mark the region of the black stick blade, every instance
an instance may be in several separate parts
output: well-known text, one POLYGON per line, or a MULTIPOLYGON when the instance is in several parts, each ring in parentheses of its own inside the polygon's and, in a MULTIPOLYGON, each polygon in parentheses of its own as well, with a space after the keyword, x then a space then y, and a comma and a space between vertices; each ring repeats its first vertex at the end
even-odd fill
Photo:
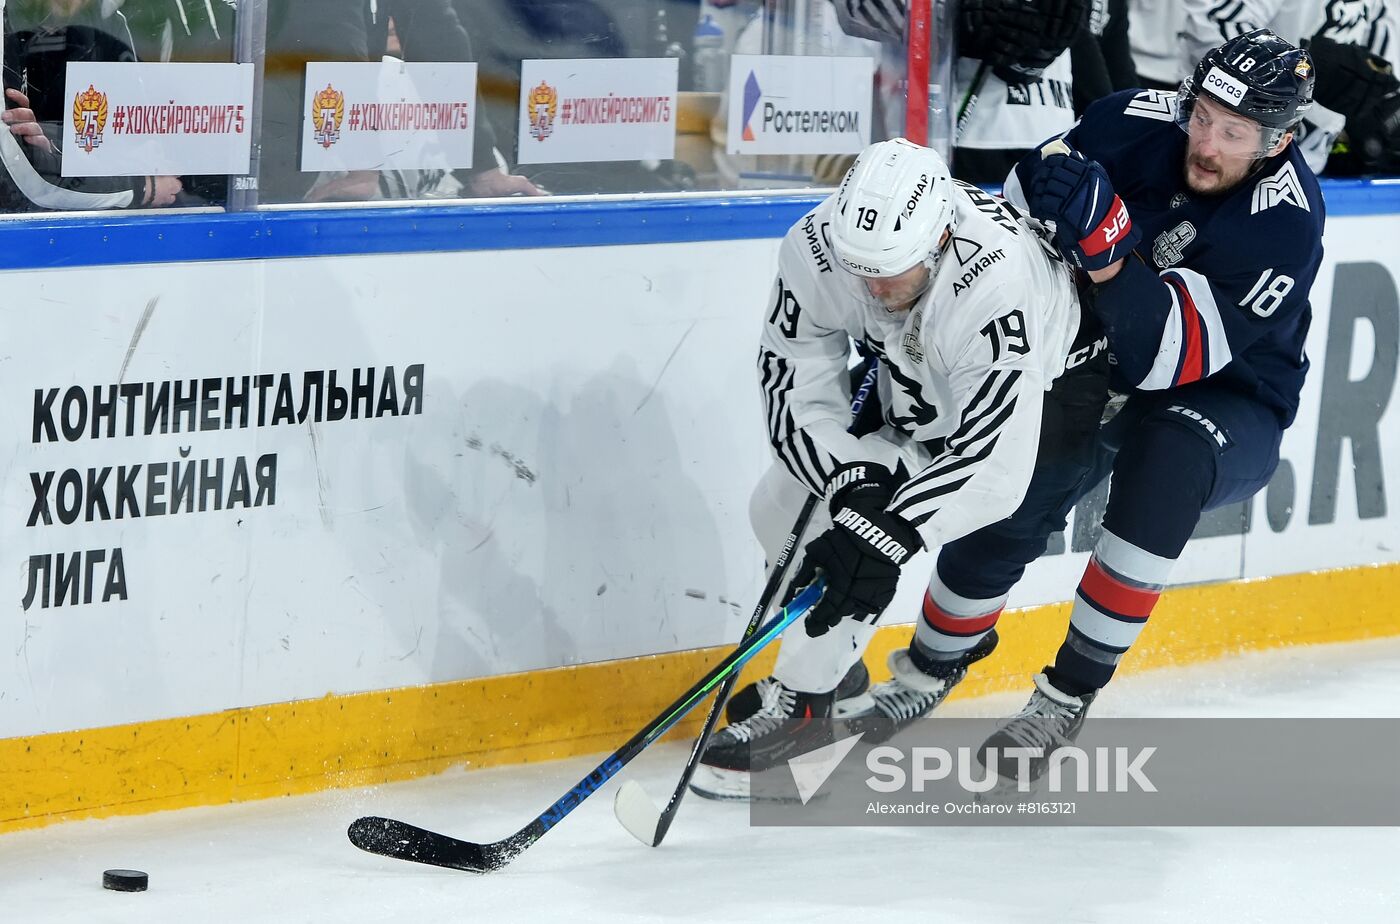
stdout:
POLYGON ((355 846, 370 853, 442 867, 480 873, 495 871, 509 863, 520 851, 510 840, 489 844, 467 842, 395 820, 376 816, 366 816, 357 819, 348 827, 347 836, 355 846))

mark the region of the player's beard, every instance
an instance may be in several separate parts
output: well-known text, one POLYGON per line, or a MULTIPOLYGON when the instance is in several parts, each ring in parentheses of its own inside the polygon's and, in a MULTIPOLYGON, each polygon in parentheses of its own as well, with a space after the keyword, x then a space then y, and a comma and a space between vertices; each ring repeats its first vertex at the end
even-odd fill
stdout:
POLYGON ((896 287, 878 294, 870 290, 866 283, 866 294, 871 302, 883 308, 888 314, 895 315, 907 313, 928 290, 932 284, 933 270, 927 269, 926 265, 922 264, 926 271, 913 279, 909 279, 896 287))
POLYGON ((1205 196, 1221 196, 1231 191, 1243 181, 1250 171, 1253 162, 1246 162, 1242 164, 1229 165, 1221 158, 1205 158, 1193 153, 1188 149, 1183 166, 1183 177, 1188 188, 1195 194, 1205 196))

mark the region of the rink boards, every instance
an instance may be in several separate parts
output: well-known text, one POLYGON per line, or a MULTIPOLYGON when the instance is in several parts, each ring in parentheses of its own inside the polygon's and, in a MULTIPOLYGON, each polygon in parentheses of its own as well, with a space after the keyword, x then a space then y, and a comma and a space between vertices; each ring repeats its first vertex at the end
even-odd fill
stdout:
MULTIPOLYGON (((810 202, 737 198, 682 208, 621 203, 568 208, 396 210, 108 223, 99 218, 6 228, 0 415, 10 442, 0 496, 0 546, 11 602, 0 635, 0 831, 74 817, 253 798, 612 748, 682 690, 740 634, 762 576, 747 524, 747 495, 768 462, 752 363, 780 233, 810 202)), ((1399 428, 1394 407, 1400 310, 1395 187, 1330 186, 1326 260, 1313 290, 1312 373, 1274 483, 1251 503, 1213 514, 1186 552, 1176 580, 1124 670, 1209 658, 1236 649, 1400 634, 1399 428)), ((1016 688, 1052 654, 1094 535, 1094 500, 1017 589, 998 652, 964 692, 1016 688)), ((914 617, 928 563, 915 563, 892 613, 914 617)), ((867 660, 876 670, 908 628, 882 631, 867 660)))

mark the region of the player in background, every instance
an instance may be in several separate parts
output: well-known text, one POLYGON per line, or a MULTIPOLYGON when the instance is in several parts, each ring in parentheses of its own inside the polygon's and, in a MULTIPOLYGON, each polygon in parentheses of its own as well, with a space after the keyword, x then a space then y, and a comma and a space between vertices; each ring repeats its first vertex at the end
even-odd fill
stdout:
MULTIPOLYGON (((878 616, 890 605, 902 569, 919 549, 932 549, 1009 515, 1020 503, 1037 458, 1081 472, 1091 463, 1093 439, 1106 398, 1107 354, 1093 349, 1102 334, 1094 324, 1084 328, 1072 271, 1049 241, 1008 204, 972 186, 955 182, 939 154, 899 138, 869 146, 857 159, 836 192, 795 224, 783 240, 758 355, 760 386, 775 463, 752 494, 750 519, 772 562, 809 493, 824 497, 826 510, 814 517, 792 588, 804 587, 820 569, 829 583, 822 599, 783 641, 773 676, 746 688, 731 704, 731 724, 711 739, 691 786, 714 798, 746 798, 750 770, 760 771, 829 740, 830 722, 792 723, 787 718, 830 717, 838 683, 860 659, 878 616), (853 342, 879 357, 882 425, 860 438, 847 432, 853 342)), ((976 643, 937 653, 938 679, 906 665, 898 677, 847 699, 848 717, 884 734, 929 710, 974 660, 991 652, 997 638, 984 632, 976 643)), ((893 660, 921 657, 917 652, 896 652, 893 660)), ((943 593, 935 575, 930 593, 943 593)))
POLYGON ((1315 105, 1295 132, 1295 140, 1315 173, 1392 172, 1400 168, 1400 83, 1392 71, 1399 52, 1394 34, 1395 0, 1239 0, 1231 3, 1167 0, 1132 0, 1130 7, 1130 36, 1133 53, 1145 86, 1175 90, 1205 52, 1222 41, 1264 27, 1293 44, 1306 44, 1316 71, 1315 105))
MULTIPOLYGON (((1202 512, 1250 498, 1268 483, 1277 465, 1282 433, 1294 420, 1308 363, 1304 348, 1311 318, 1308 296, 1322 257, 1324 206, 1317 182, 1292 137, 1311 103, 1315 75, 1308 53, 1263 29, 1232 38, 1204 56, 1179 94, 1153 90, 1115 94, 1092 106, 1074 129, 1021 162, 1005 184, 1008 200, 1022 203, 1036 219, 1054 223, 1059 246, 1093 283, 1083 303, 1103 325, 1114 357, 1114 386, 1127 400, 1100 433, 1094 468, 1076 481, 1038 466, 1021 510, 1009 518, 942 547, 931 599, 908 662, 916 666, 981 644, 1026 565, 1044 552, 1050 526, 1111 471, 1112 481, 1102 532, 1076 593, 1068 632, 1051 665, 1036 677, 1028 706, 988 740, 987 747, 1044 747, 1074 739, 1090 703, 1140 634, 1202 512), (1059 505, 1048 519, 1034 512, 1038 504, 1059 505)), ((1043 757, 1029 766, 1032 777, 1045 771, 1043 757)))
MULTIPOLYGON (((1070 47, 1083 38, 1092 52, 1098 54, 1093 34, 1101 33, 1108 21, 1106 0, 960 0, 953 28, 957 59, 954 64, 952 106, 963 116, 951 160, 957 176, 970 182, 997 185, 1016 162, 1043 139, 1068 129, 1075 121, 1074 84, 1080 75, 1072 67, 1070 47)), ((849 35, 885 41, 903 42, 908 0, 832 0, 842 28, 849 35)))

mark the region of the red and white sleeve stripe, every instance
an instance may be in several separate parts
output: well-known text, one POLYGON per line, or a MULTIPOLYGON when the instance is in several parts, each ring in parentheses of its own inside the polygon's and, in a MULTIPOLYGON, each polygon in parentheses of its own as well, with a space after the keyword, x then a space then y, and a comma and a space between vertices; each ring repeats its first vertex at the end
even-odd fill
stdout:
POLYGON ((1150 390, 1165 389, 1197 381, 1217 372, 1231 361, 1232 356, 1219 309, 1209 281, 1201 274, 1185 268, 1175 268, 1159 274, 1169 290, 1172 303, 1156 358, 1151 368, 1139 387, 1150 390))

